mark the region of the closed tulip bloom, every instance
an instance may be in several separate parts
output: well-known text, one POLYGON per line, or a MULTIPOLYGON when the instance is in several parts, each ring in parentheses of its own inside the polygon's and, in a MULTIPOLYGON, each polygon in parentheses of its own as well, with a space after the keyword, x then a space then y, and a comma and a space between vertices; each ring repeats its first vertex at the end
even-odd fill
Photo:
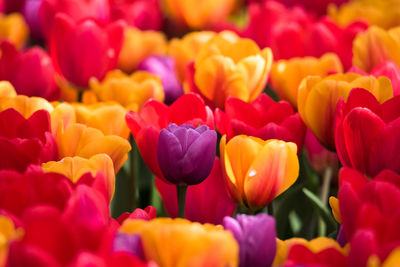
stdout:
POLYGON ((323 78, 316 76, 310 76, 304 79, 299 87, 298 106, 299 113, 305 124, 325 147, 331 150, 335 150, 334 123, 336 106, 340 98, 343 98, 345 102, 350 92, 353 88, 362 88, 370 92, 377 97, 379 102, 383 102, 393 97, 393 90, 389 79, 385 77, 376 78, 372 76, 363 76, 353 73, 346 73, 344 74, 336 74, 323 78))
POLYGON ((141 61, 148 57, 152 55, 165 55, 167 50, 167 41, 166 37, 162 32, 154 31, 142 31, 133 27, 127 26, 124 31, 124 39, 120 54, 119 55, 117 67, 127 73, 132 73, 137 67, 141 61))
POLYGON ((258 210, 271 202, 276 197, 286 190, 296 181, 299 174, 299 162, 297 156, 297 149, 295 143, 281 141, 272 139, 265 141, 261 139, 242 135, 238 135, 233 138, 227 143, 226 136, 223 136, 220 143, 221 163, 224 174, 225 184, 231 197, 239 204, 251 210, 258 210))
POLYGON ((164 91, 165 95, 165 103, 172 104, 177 98, 183 94, 183 88, 175 74, 175 63, 172 57, 166 56, 151 56, 145 59, 139 64, 138 69, 149 72, 158 76, 161 78, 164 91))
POLYGON ((336 54, 328 53, 319 58, 310 57, 294 58, 287 60, 279 60, 273 64, 271 72, 271 84, 274 90, 281 99, 288 101, 295 107, 297 107, 298 88, 303 78, 314 75, 322 77, 326 77, 330 74, 343 72, 343 68, 340 60, 336 54))
POLYGON ((180 126, 173 123, 166 128, 160 131, 157 148, 157 155, 160 168, 165 178, 170 182, 174 184, 178 184, 195 185, 201 183, 210 173, 213 166, 216 150, 217 135, 215 131, 210 129, 205 124, 196 128, 188 124, 184 124, 180 126))
POLYGON ((354 57, 353 58, 353 65, 364 71, 369 72, 375 67, 384 62, 390 60, 400 66, 400 27, 396 27, 386 31, 386 30, 372 25, 366 32, 358 35, 354 41, 353 48, 354 57))
POLYGON ((300 154, 303 143, 306 128, 299 115, 288 102, 284 101, 276 102, 265 94, 261 94, 257 99, 250 103, 247 103, 239 99, 230 96, 225 103, 225 112, 217 108, 215 111, 216 126, 221 135, 227 134, 228 140, 237 135, 243 134, 260 138, 264 140, 271 139, 277 139, 296 143, 300 154))
POLYGON ((144 71, 138 71, 128 75, 119 70, 114 70, 109 72, 101 82, 94 78, 90 80, 90 87, 93 90, 84 94, 94 93, 95 102, 98 101, 104 102, 109 101, 115 101, 127 109, 138 112, 146 101, 150 99, 154 99, 162 102, 165 96, 160 77, 144 71))
POLYGON ((353 168, 371 177, 376 175, 381 171, 385 169, 389 169, 400 173, 400 162, 397 156, 397 152, 400 147, 400 143, 398 142, 400 130, 400 96, 395 97, 381 104, 375 96, 367 91, 360 89, 353 89, 348 98, 346 103, 340 101, 337 107, 336 124, 336 148, 340 160, 344 166, 353 168))
POLYGON ((55 70, 50 57, 44 50, 38 47, 34 47, 19 53, 14 46, 9 42, 5 41, 0 44, 2 56, 0 59, 0 80, 7 80, 11 82, 15 88, 18 94, 30 96, 37 96, 45 98, 49 100, 54 100, 58 98, 59 92, 54 78, 55 70))
POLYGON ((93 77, 102 80, 108 71, 112 70, 117 66, 117 62, 123 40, 123 32, 124 24, 120 21, 104 26, 92 19, 87 19, 77 22, 75 22, 70 18, 64 14, 59 14, 55 17, 49 43, 51 56, 57 71, 67 80, 75 86, 82 88, 88 88, 89 78, 93 77))
POLYGON ((224 228, 232 232, 239 245, 239 253, 240 267, 245 267, 271 266, 275 257, 276 249, 276 242, 275 221, 273 217, 272 217, 262 213, 254 216, 250 216, 242 214, 237 215, 236 219, 229 217, 224 217, 223 224, 224 228))
POLYGON ((255 42, 249 39, 241 38, 230 32, 222 32, 211 39, 200 50, 195 60, 193 78, 195 88, 192 86, 191 90, 199 93, 207 100, 217 107, 223 108, 226 100, 230 96, 238 98, 246 102, 250 102, 256 99, 263 90, 267 82, 272 64, 273 56, 270 48, 260 49, 255 42))
POLYGON ((8 15, 0 14, 0 41, 7 40, 16 46, 17 49, 22 49, 27 41, 29 34, 29 28, 21 14, 14 13, 8 15))
POLYGON ((209 224, 192 223, 183 219, 157 218, 150 221, 136 220, 126 220, 119 229, 119 232, 129 234, 137 234, 141 237, 145 260, 154 260, 160 267, 187 266, 205 266, 228 267, 238 266, 239 247, 232 234, 228 231, 223 230, 221 226, 217 226, 209 224))

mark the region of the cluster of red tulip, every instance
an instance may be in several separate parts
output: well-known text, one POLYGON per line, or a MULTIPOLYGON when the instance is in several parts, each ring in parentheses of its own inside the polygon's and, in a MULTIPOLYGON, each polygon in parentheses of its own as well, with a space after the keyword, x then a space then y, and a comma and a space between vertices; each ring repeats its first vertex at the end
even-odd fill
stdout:
POLYGON ((88 267, 93 266, 236 266, 383 267, 400 266, 400 130, 400 0, 201 0, 0 0, 0 266, 88 267))

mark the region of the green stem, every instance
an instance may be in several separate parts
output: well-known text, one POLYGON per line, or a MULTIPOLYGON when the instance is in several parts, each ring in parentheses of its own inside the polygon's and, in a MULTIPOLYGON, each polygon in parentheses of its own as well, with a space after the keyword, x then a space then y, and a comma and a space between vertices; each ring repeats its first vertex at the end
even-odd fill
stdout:
POLYGON ((274 216, 274 209, 272 200, 268 206, 267 205, 268 212, 270 216, 274 216))
MULTIPOLYGON (((330 186, 333 174, 333 170, 329 165, 324 171, 323 179, 320 194, 320 198, 321 202, 325 205, 327 205, 328 198, 329 196, 330 186)), ((321 236, 325 236, 326 232, 326 225, 322 218, 320 218, 319 221, 319 235, 321 236)))
POLYGON ((179 184, 175 187, 177 188, 178 210, 178 217, 180 218, 184 218, 185 212, 185 203, 186 199, 187 185, 185 184, 179 184))
POLYGON ((129 180, 129 186, 130 188, 129 193, 130 191, 129 200, 129 204, 132 209, 132 211, 135 210, 136 206, 136 191, 135 162, 135 156, 136 158, 135 152, 136 148, 135 146, 135 142, 132 136, 130 136, 130 141, 132 148, 132 149, 129 153, 129 165, 130 169, 129 180))

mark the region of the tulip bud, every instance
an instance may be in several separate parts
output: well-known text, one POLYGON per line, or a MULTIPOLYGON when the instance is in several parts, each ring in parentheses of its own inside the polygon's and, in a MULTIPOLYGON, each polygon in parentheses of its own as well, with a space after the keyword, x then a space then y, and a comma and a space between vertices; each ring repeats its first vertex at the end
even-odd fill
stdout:
POLYGON ((162 172, 165 178, 170 182, 176 184, 182 184, 193 185, 201 183, 210 173, 213 166, 216 150, 217 135, 215 131, 211 130, 205 125, 196 128, 188 124, 184 124, 179 126, 173 123, 166 129, 161 130, 158 143, 157 150, 158 161, 162 172))

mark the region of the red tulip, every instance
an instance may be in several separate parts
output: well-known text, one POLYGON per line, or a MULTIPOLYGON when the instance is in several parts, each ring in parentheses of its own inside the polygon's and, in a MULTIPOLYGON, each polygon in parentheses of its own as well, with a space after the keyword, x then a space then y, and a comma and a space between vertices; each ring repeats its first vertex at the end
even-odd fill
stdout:
POLYGON ((54 22, 57 13, 63 13, 69 16, 71 20, 77 22, 81 20, 90 18, 102 22, 107 23, 109 20, 109 14, 110 10, 108 0, 84 0, 86 1, 78 0, 38 0, 42 2, 39 10, 39 14, 35 14, 37 16, 39 15, 39 22, 44 34, 48 38, 51 33, 51 28, 54 22))
POLYGON ((345 104, 342 99, 338 104, 336 110, 336 130, 335 134, 336 148, 340 160, 344 166, 351 167, 369 176, 374 176, 384 169, 389 169, 400 173, 400 159, 397 155, 400 148, 400 96, 395 97, 381 104, 377 100, 372 94, 365 90, 358 88, 351 91, 345 104))
POLYGON ((7 110, 0 112, 0 170, 5 169, 11 169, 20 172, 24 172, 27 167, 31 164, 39 164, 51 160, 55 160, 57 155, 57 150, 54 138, 50 132, 50 117, 48 112, 44 110, 36 111, 33 115, 26 119, 14 109, 7 109, 7 110))
POLYGON ((59 94, 59 90, 56 85, 54 77, 55 73, 54 67, 50 57, 44 50, 38 47, 34 47, 19 53, 14 45, 7 41, 3 41, 0 46, 2 55, 0 58, 0 80, 8 80, 13 85, 19 95, 20 94, 30 96, 37 96, 45 98, 49 100, 56 100, 59 94))
POLYGON ((299 115, 288 102, 284 101, 275 102, 265 94, 261 94, 258 98, 251 103, 247 103, 237 98, 229 97, 225 103, 225 112, 217 108, 215 111, 216 126, 221 135, 227 135, 228 140, 237 135, 243 134, 260 138, 264 140, 275 139, 296 143, 298 153, 300 153, 304 138, 306 128, 299 115))
POLYGON ((163 179, 164 179, 158 164, 157 155, 158 136, 161 130, 162 129, 167 127, 169 123, 175 123, 179 125, 186 123, 196 127, 203 124, 207 125, 210 129, 214 129, 214 118, 212 112, 204 103, 200 96, 193 94, 185 94, 177 99, 171 106, 169 106, 155 100, 150 100, 145 103, 139 112, 129 111, 126 116, 126 120, 129 128, 137 144, 142 157, 149 168, 155 175, 163 179))
POLYGON ((127 219, 135 219, 150 220, 156 218, 157 214, 157 213, 156 209, 152 206, 149 206, 144 209, 144 210, 139 208, 135 209, 132 213, 126 212, 122 214, 116 219, 119 224, 121 224, 127 219))
POLYGON ((1 0, 4 1, 3 5, 4 11, 5 13, 20 12, 21 12, 24 4, 25 0, 1 0))
POLYGON ((400 222, 400 213, 398 207, 400 204, 400 176, 392 171, 386 170, 381 172, 370 181, 360 173, 352 169, 344 168, 340 173, 340 189, 338 194, 340 211, 342 222, 342 226, 347 239, 351 244, 351 249, 349 257, 350 266, 364 266, 367 260, 370 255, 377 254, 380 260, 384 260, 392 250, 400 245, 400 232, 398 226, 400 222))
POLYGON ((110 7, 111 11, 110 15, 112 20, 116 20, 121 19, 125 20, 129 25, 133 26, 142 30, 161 30, 163 21, 163 19, 160 7, 159 1, 155 0, 110 0, 110 7))
MULTIPOLYGON (((219 159, 216 157, 214 164, 213 169, 208 177, 201 184, 189 186, 187 192, 185 214, 185 218, 189 220, 204 223, 221 224, 224 216, 232 216, 235 209, 236 205, 230 198, 225 188, 224 182, 221 170, 221 165, 219 159)), ((167 183, 157 178, 155 183, 158 191, 161 195, 165 208, 170 217, 175 218, 178 214, 178 204, 177 199, 176 186, 167 183)))
MULTIPOLYGON (((373 68, 370 73, 376 77, 384 76, 388 77, 391 81, 393 89, 393 95, 395 96, 400 95, 400 70, 398 66, 392 61, 385 61, 373 68)), ((367 73, 355 66, 353 66, 347 71, 357 73, 363 75, 368 75, 368 73, 367 73)))
POLYGON ((86 88, 91 77, 95 77, 99 80, 103 79, 106 73, 116 67, 119 54, 123 40, 123 32, 124 24, 120 21, 104 26, 92 19, 86 19, 75 23, 71 18, 63 14, 58 14, 55 18, 50 37, 50 52, 57 71, 76 86, 86 88))

